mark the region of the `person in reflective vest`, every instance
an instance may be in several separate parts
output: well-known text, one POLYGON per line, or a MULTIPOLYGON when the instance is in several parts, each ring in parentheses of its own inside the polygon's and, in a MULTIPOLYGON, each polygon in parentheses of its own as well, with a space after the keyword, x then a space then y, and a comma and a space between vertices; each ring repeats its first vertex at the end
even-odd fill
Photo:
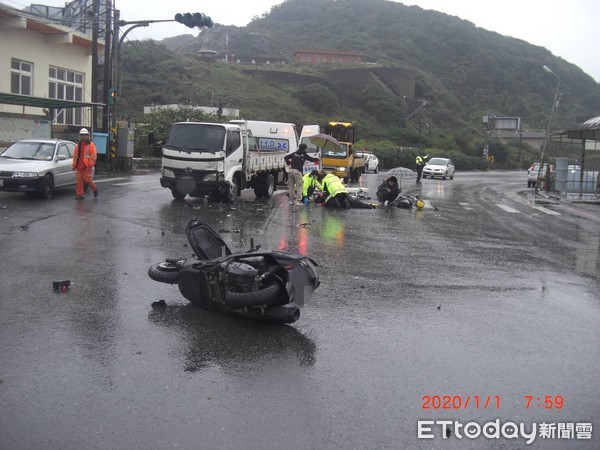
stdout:
POLYGON ((308 204, 312 195, 316 189, 323 190, 323 189, 317 178, 318 178, 319 173, 316 169, 311 172, 306 174, 302 178, 302 185, 303 183, 302 192, 302 201, 304 204, 308 204))
POLYGON ((417 176, 416 183, 420 183, 421 178, 423 170, 424 165, 425 166, 426 162, 429 157, 428 155, 422 156, 419 153, 416 158, 416 166, 417 176))
POLYGON ((80 137, 79 141, 75 148, 73 157, 72 168, 76 173, 76 200, 84 200, 84 185, 88 185, 91 189, 95 198, 99 195, 97 187, 93 181, 93 173, 97 157, 97 153, 95 143, 91 142, 89 133, 87 129, 82 128, 79 135, 80 137))
POLYGON ((318 180, 322 187, 323 193, 322 198, 317 202, 322 203, 327 207, 340 208, 358 208, 371 209, 372 205, 364 203, 357 199, 353 199, 348 193, 340 178, 332 174, 320 173, 318 177, 318 180))

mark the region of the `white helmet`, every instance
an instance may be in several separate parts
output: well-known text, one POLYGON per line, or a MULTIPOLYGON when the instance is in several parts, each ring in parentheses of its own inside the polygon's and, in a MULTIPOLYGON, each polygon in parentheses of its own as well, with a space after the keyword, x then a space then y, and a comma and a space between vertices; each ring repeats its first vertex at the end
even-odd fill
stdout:
POLYGON ((79 133, 81 135, 89 135, 89 131, 85 128, 82 128, 79 133))

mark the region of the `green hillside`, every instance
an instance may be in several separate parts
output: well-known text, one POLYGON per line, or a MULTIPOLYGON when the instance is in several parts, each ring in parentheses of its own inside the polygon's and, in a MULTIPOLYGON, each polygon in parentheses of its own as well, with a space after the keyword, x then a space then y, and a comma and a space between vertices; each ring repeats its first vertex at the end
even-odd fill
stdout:
MULTIPOLYGON (((170 39, 164 43, 149 41, 126 43, 123 50, 124 70, 119 115, 139 121, 143 105, 180 103, 240 109, 242 117, 263 120, 291 121, 298 124, 323 123, 332 119, 357 121, 360 136, 368 145, 392 148, 416 146, 419 140, 424 146, 479 157, 485 138, 481 118, 487 114, 521 117, 522 129, 544 129, 547 124, 557 82, 556 78, 542 69, 545 64, 560 77, 562 97, 551 128, 558 130, 575 127, 600 112, 600 85, 576 66, 553 55, 546 49, 478 28, 471 23, 445 14, 383 0, 287 0, 244 28, 219 26, 202 31, 197 38, 170 39), (354 67, 323 65, 292 65, 294 52, 302 47, 363 52, 363 63, 354 67), (226 52, 260 61, 285 59, 286 64, 237 64, 201 61, 196 55, 200 49, 211 49, 222 55, 226 52), (415 83, 414 96, 402 96, 388 79, 394 71, 412 71, 415 83), (362 72, 353 84, 343 83, 344 75, 349 69, 362 72), (428 104, 411 121, 406 117, 425 100, 428 104)), ((515 158, 509 147, 498 150, 507 162, 515 158)), ((536 151, 525 149, 525 155, 535 157, 536 151)))

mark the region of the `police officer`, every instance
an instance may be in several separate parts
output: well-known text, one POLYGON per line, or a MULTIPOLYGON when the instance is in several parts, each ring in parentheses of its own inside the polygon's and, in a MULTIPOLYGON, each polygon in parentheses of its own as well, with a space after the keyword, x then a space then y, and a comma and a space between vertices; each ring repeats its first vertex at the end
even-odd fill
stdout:
POLYGON ((422 156, 419 153, 416 158, 416 166, 417 176, 416 183, 420 183, 421 178, 423 170, 423 168, 425 165, 429 157, 428 155, 422 156))

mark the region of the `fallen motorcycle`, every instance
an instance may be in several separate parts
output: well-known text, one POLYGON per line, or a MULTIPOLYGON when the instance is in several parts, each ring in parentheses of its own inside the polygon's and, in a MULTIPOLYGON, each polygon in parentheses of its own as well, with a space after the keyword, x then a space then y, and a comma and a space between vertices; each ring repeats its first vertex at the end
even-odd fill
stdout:
POLYGON ((312 293, 320 284, 316 268, 317 263, 308 257, 280 252, 259 252, 257 248, 251 248, 248 252, 233 254, 218 233, 208 225, 195 218, 186 224, 185 231, 189 242, 194 252, 190 257, 170 259, 150 266, 148 276, 155 281, 178 285, 181 294, 193 304, 201 308, 218 310, 241 315, 249 318, 281 323, 293 323, 300 318, 300 308, 309 300, 312 293))

